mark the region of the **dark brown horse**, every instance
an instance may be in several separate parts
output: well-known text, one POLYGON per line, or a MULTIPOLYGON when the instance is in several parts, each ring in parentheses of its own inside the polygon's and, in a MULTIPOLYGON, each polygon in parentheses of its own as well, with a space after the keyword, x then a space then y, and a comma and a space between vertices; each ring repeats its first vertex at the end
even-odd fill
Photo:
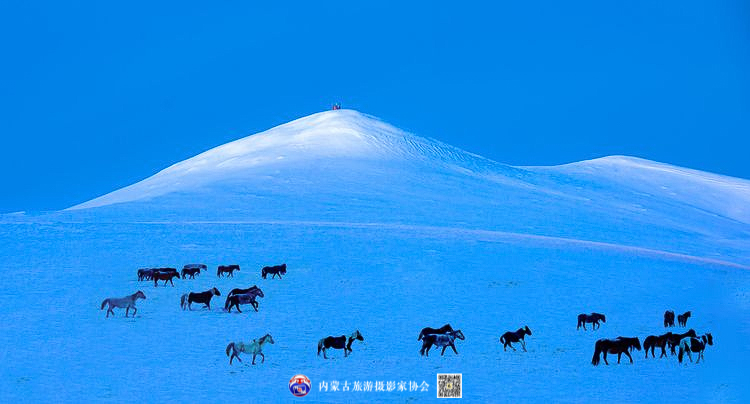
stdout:
POLYGON ((641 345, 638 338, 619 337, 613 340, 607 339, 600 339, 595 344, 595 351, 592 360, 592 364, 596 366, 600 363, 600 354, 603 353, 604 362, 608 365, 607 356, 608 353, 618 355, 618 365, 620 362, 621 356, 623 353, 627 355, 631 363, 634 363, 629 351, 634 348, 641 351, 641 345))
POLYGON ((195 274, 199 275, 202 270, 206 271, 206 266, 203 264, 188 264, 183 267, 181 273, 182 279, 186 279, 187 276, 190 276, 190 279, 195 279, 195 274))
POLYGON ((240 305, 247 304, 251 304, 257 313, 259 305, 256 300, 256 297, 264 297, 262 290, 258 288, 249 292, 245 294, 235 294, 227 297, 225 304, 225 309, 227 312, 231 312, 232 307, 236 307, 237 311, 241 314, 240 305))
POLYGON ((647 359, 649 348, 651 351, 652 357, 655 357, 654 352, 655 348, 657 347, 661 348, 661 353, 660 358, 666 356, 666 347, 668 340, 673 334, 669 332, 660 336, 656 336, 652 335, 645 338, 643 344, 643 348, 645 352, 645 356, 647 359))
POLYGON ((281 280, 281 274, 286 274, 287 270, 286 271, 287 267, 285 263, 284 264, 275 266, 267 266, 262 268, 262 277, 263 279, 267 279, 267 274, 272 274, 272 280, 277 274, 281 280))
POLYGON ((344 335, 337 337, 329 336, 320 340, 318 344, 317 354, 319 357, 322 351, 324 359, 327 359, 326 353, 326 349, 344 349, 345 358, 352 351, 351 346, 354 340, 364 341, 363 337, 359 331, 355 330, 348 338, 344 335))
POLYGON ((579 314, 577 319, 578 319, 577 329, 579 329, 582 325, 584 330, 586 330, 585 323, 592 323, 592 329, 595 330, 600 327, 599 321, 606 322, 605 315, 598 313, 591 313, 591 315, 585 314, 579 314))
POLYGON ((667 338, 667 344, 669 345, 672 356, 676 354, 676 348, 681 340, 686 337, 691 337, 696 338, 697 334, 694 329, 690 329, 686 332, 681 334, 668 333, 670 334, 667 338))
POLYGON ((664 327, 674 327, 675 323, 675 315, 674 311, 668 310, 664 312, 664 327))
POLYGON ((178 278, 179 280, 180 276, 176 269, 173 269, 173 271, 164 272, 160 271, 155 271, 152 276, 152 278, 154 281, 154 287, 158 286, 158 280, 164 280, 164 286, 166 286, 166 282, 170 282, 174 287, 173 278, 178 278))
POLYGON ((138 269, 137 273, 138 275, 138 281, 151 280, 154 270, 149 268, 141 268, 143 269, 138 269))
POLYGON ((233 277, 233 273, 236 269, 236 271, 240 271, 240 266, 236 264, 231 264, 233 265, 222 265, 218 266, 217 273, 217 277, 222 277, 224 273, 228 273, 227 277, 233 277))
POLYGON ((687 326, 686 325, 687 320, 691 317, 691 311, 687 311, 687 312, 677 316, 678 324, 679 326, 683 327, 687 326))
POLYGON ((437 328, 426 327, 422 329, 418 337, 418 341, 422 340, 424 336, 428 335, 429 334, 445 334, 451 331, 454 331, 450 324, 445 324, 445 325, 441 327, 436 329, 437 328))
POLYGON ((192 310, 191 305, 194 302, 204 304, 210 311, 210 302, 213 296, 219 296, 221 295, 218 289, 214 287, 210 290, 203 292, 196 293, 192 292, 187 294, 182 295, 181 300, 181 307, 184 311, 186 307, 190 310, 192 310))
POLYGON ((510 344, 516 342, 520 342, 525 353, 526 352, 525 343, 524 339, 525 335, 532 335, 532 333, 528 326, 524 326, 516 331, 509 331, 505 333, 500 337, 500 341, 503 345, 504 350, 505 352, 507 347, 511 347, 515 351, 516 349, 510 344))

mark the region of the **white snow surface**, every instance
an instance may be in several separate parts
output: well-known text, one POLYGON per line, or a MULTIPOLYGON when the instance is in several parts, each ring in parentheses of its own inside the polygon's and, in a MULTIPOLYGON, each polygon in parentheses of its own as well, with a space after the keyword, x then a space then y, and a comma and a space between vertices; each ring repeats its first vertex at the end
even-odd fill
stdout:
POLYGON ((397 401, 434 401, 436 373, 463 373, 463 398, 470 402, 576 402, 598 400, 621 402, 748 402, 750 391, 746 378, 750 353, 750 246, 749 181, 620 155, 554 167, 511 167, 396 128, 355 110, 322 112, 224 145, 176 164, 143 181, 58 213, 0 215, 0 257, 5 265, 3 280, 4 309, 0 311, 0 402, 30 402, 167 402, 178 401, 285 402, 294 399, 287 388, 290 377, 302 373, 312 379, 313 391, 302 402, 397 401), (712 333, 716 343, 705 351, 705 362, 677 364, 676 357, 643 359, 643 351, 634 351, 634 363, 590 365, 596 339, 663 334, 662 317, 666 309, 693 312, 687 328, 712 333), (319 392, 319 382, 343 381, 426 381, 429 392, 319 392), (462 330, 467 340, 457 342, 458 355, 433 350, 429 358, 419 356, 418 330, 447 323, 462 330), (180 267, 188 263, 207 263, 209 271, 166 287, 135 280, 138 267, 180 267), (266 363, 229 365, 223 350, 230 341, 248 341, 270 332, 277 343, 265 346, 266 363), (226 292, 255 285, 265 290, 257 313, 247 306, 243 314, 222 312, 226 292), (329 361, 315 355, 317 341, 324 336, 349 334, 358 328, 366 341, 354 343, 351 357, 333 350, 329 361), (146 293, 135 318, 125 319, 123 309, 107 320, 99 306, 104 298, 126 296, 140 289, 146 293), (194 311, 179 310, 180 295, 216 287, 221 291, 209 311, 194 305, 194 311), (502 351, 498 336, 528 324, 527 352, 502 351), (591 311, 606 313, 607 320, 598 331, 575 330, 577 314, 591 311), (261 279, 260 267, 285 262, 290 270, 283 279, 261 279), (216 278, 216 265, 234 263, 242 267, 233 278, 216 278))

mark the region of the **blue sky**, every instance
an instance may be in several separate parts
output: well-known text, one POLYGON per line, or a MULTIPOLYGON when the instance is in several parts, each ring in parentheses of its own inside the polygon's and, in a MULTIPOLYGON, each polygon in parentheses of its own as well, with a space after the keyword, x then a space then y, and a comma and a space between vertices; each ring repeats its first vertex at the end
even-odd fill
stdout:
POLYGON ((328 108, 332 101, 371 114, 418 134, 432 137, 501 162, 518 165, 550 165, 614 154, 626 154, 750 179, 747 136, 750 131, 750 9, 742 1, 524 2, 355 2, 267 2, 178 2, 170 4, 147 2, 6 2, 0 5, 0 107, 0 126, 5 163, 0 173, 0 212, 61 209, 138 181, 171 164, 228 141, 328 108))

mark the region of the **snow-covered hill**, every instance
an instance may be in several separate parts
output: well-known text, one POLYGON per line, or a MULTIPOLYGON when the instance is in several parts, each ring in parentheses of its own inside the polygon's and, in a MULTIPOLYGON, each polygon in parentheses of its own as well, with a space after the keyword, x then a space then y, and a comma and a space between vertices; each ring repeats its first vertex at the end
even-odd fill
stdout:
POLYGON ((577 402, 603 399, 618 402, 747 402, 750 397, 745 357, 750 356, 750 227, 747 209, 749 182, 628 157, 610 157, 555 167, 513 167, 402 131, 368 115, 346 110, 323 112, 226 144, 174 165, 145 180, 58 213, 0 215, 0 259, 3 263, 3 308, 0 312, 0 401, 175 402, 179 401, 286 402, 293 398, 287 387, 290 377, 302 373, 312 380, 313 392, 302 400, 310 402, 397 401, 435 401, 435 373, 463 373, 463 397, 471 402, 577 402), (678 364, 675 358, 644 359, 642 350, 634 352, 635 363, 595 367, 590 364, 596 339, 665 333, 661 318, 666 309, 694 312, 688 325, 700 333, 711 332, 716 340, 700 364, 678 364), (457 342, 458 355, 419 357, 418 330, 447 323, 462 330, 467 340, 457 342), (136 281, 137 268, 195 263, 206 263, 210 269, 193 280, 176 280, 173 288, 136 281), (427 382, 429 392, 320 392, 320 382, 427 382), (247 341, 271 333, 276 343, 264 348, 265 364, 229 364, 224 350, 229 341, 247 341), (259 312, 229 313, 218 310, 229 289, 254 285, 264 289, 259 312), (324 336, 351 333, 357 328, 365 338, 347 359, 338 350, 329 361, 316 356, 316 342, 324 336), (124 319, 121 309, 109 320, 99 308, 104 298, 128 295, 140 289, 146 293, 135 318, 124 319), (209 310, 180 311, 180 295, 214 287, 223 293, 209 310), (527 339, 528 352, 503 352, 498 336, 525 325, 534 332, 527 339), (607 320, 598 331, 575 330, 577 314, 592 311, 605 313, 607 320), (260 278, 260 267, 285 262, 289 270, 282 280, 260 278), (218 264, 240 264, 234 279, 213 276, 218 264))
POLYGON ((628 157, 611 157, 555 167, 510 167, 434 140, 407 133, 369 115, 350 110, 321 112, 224 145, 173 165, 140 182, 68 209, 72 218, 93 217, 97 220, 184 221, 262 222, 297 221, 398 224, 461 227, 644 247, 750 264, 747 245, 750 198, 750 182, 628 157))

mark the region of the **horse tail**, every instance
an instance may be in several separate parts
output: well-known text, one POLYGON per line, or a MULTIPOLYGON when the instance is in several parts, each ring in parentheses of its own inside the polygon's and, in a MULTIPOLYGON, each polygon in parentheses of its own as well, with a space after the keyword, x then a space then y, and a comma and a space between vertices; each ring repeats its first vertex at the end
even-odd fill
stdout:
POLYGON ((422 340, 424 335, 423 332, 425 331, 421 331, 418 337, 418 341, 421 341, 422 340))
POLYGON ((180 305, 183 310, 185 309, 185 305, 186 305, 185 301, 187 296, 187 294, 183 294, 181 297, 180 305))
POLYGON ((106 300, 105 298, 103 302, 102 302, 100 310, 104 309, 104 308, 109 301, 110 300, 108 297, 106 300))
POLYGON ((235 344, 236 343, 232 342, 228 344, 225 351, 227 356, 230 356, 230 351, 234 351, 235 349, 235 344))
POLYGON ((225 301, 225 305, 224 308, 227 312, 230 305, 230 300, 232 296, 233 295, 228 295, 225 301))
POLYGON ((684 355, 683 344, 680 344, 680 346, 678 354, 678 362, 681 363, 682 363, 683 355, 684 355))
POLYGON ((267 279, 267 270, 264 266, 264 268, 262 268, 262 277, 263 279, 267 279))
POLYGON ((317 355, 320 356, 320 354, 323 348, 324 339, 322 339, 318 341, 317 355))
POLYGON ((503 334, 500 338, 500 343, 505 344, 505 337, 503 334))
POLYGON ((219 266, 217 269, 217 276, 220 276, 221 272, 221 268, 219 266))
POLYGON ((600 359, 600 354, 602 350, 602 341, 597 341, 595 345, 595 351, 591 363, 595 366, 599 365, 600 359))

